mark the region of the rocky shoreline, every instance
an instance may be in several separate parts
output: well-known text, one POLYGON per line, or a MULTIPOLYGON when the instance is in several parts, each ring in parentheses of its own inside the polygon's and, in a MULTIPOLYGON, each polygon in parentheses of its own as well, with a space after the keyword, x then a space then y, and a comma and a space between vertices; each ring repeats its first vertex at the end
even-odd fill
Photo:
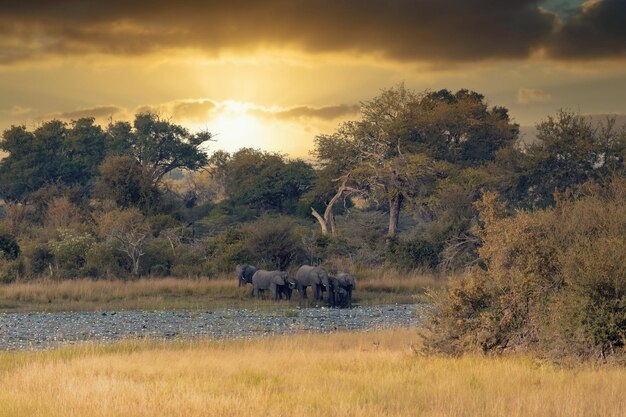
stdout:
POLYGON ((366 331, 389 328, 417 326, 423 324, 430 308, 424 304, 361 306, 350 309, 313 308, 260 310, 234 309, 215 311, 110 311, 88 312, 32 313, 0 313, 0 350, 37 350, 87 341, 100 342, 110 342, 130 338, 143 338, 166 339, 189 338, 244 339, 262 336, 315 332, 325 333, 344 330, 366 331))

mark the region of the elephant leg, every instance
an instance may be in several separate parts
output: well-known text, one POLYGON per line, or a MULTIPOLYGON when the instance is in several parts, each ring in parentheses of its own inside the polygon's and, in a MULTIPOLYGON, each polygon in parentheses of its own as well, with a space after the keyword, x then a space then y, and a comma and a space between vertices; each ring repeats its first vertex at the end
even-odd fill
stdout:
POLYGON ((321 286, 318 284, 317 283, 314 287, 314 299, 317 300, 322 300, 321 286))

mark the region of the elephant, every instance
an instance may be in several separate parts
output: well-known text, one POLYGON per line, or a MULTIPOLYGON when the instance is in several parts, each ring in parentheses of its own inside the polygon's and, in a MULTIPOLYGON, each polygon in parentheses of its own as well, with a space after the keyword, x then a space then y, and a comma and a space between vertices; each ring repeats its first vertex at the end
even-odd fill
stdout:
POLYGON ((261 298, 262 293, 269 289, 272 295, 272 298, 277 301, 281 298, 281 294, 285 294, 286 298, 290 299, 290 292, 288 289, 290 285, 289 278, 287 272, 275 270, 276 271, 257 270, 252 277, 253 290, 257 297, 257 298, 261 298))
POLYGON ((329 305, 332 307, 346 307, 350 308, 352 305, 352 291, 356 288, 354 276, 348 273, 340 273, 335 276, 331 276, 329 280, 329 305))
POLYGON ((302 300, 307 298, 307 294, 306 290, 308 286, 312 287, 315 300, 322 300, 323 298, 322 292, 329 286, 329 276, 327 272, 320 267, 316 267, 307 265, 303 265, 297 271, 295 280, 295 284, 302 300))
POLYGON ((236 266, 236 271, 239 283, 239 287, 244 286, 249 283, 252 284, 252 277, 257 270, 257 268, 251 265, 247 264, 240 264, 236 266))

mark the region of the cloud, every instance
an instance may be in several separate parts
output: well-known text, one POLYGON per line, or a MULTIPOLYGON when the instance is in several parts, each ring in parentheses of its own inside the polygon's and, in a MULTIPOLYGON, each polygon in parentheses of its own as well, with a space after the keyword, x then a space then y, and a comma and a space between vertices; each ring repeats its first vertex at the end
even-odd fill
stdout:
POLYGON ((199 100, 180 100, 154 105, 147 105, 141 106, 135 109, 134 113, 138 113, 151 112, 159 114, 177 121, 204 122, 211 117, 211 113, 217 109, 218 104, 210 99, 201 99, 199 100))
MULTIPOLYGON (((168 102, 138 106, 132 109, 115 106, 98 106, 61 112, 48 113, 36 118, 40 121, 52 119, 57 119, 69 121, 85 117, 94 117, 98 123, 108 123, 109 119, 118 120, 132 120, 135 114, 148 112, 155 113, 176 123, 210 124, 216 117, 224 114, 232 117, 244 114, 248 114, 262 119, 288 121, 305 122, 313 120, 324 121, 333 121, 344 117, 358 114, 359 106, 342 104, 321 106, 317 107, 305 105, 285 108, 275 107, 267 107, 251 103, 247 103, 228 101, 221 102, 206 98, 204 99, 196 99, 176 100, 168 102)), ((22 111, 30 111, 30 109, 18 108, 22 111)))
POLYGON ((299 106, 282 109, 271 109, 259 107, 249 111, 256 115, 268 118, 274 118, 284 120, 293 120, 300 121, 313 119, 324 120, 335 120, 345 116, 356 115, 359 110, 359 105, 332 105, 319 107, 305 106, 299 106))
POLYGON ((463 62, 493 59, 525 58, 548 40, 553 31, 557 17, 541 8, 541 0, 494 1, 490 0, 317 0, 243 0, 221 1, 180 0, 175 2, 160 0, 142 0, 130 2, 123 0, 99 0, 88 2, 77 0, 22 0, 4 3, 0 23, 0 63, 8 64, 21 61, 57 56, 100 54, 119 56, 135 56, 160 52, 187 50, 213 55, 228 51, 247 52, 263 48, 291 49, 312 53, 345 53, 381 56, 391 60, 412 61, 463 62))
POLYGON ((63 120, 76 120, 82 118, 92 117, 100 121, 109 119, 110 118, 120 118, 124 119, 128 118, 128 111, 122 107, 114 106, 95 106, 97 107, 86 108, 63 112, 58 112, 46 114, 37 119, 42 120, 56 119, 63 120))
POLYGON ((33 109, 24 107, 17 105, 13 105, 9 111, 10 116, 22 116, 31 113, 33 109))
POLYGON ((551 100, 551 95, 542 90, 530 88, 519 88, 517 94, 517 103, 522 104, 543 103, 551 100))
POLYGON ((575 14, 566 20, 561 28, 555 35, 549 47, 549 54, 555 58, 566 59, 588 59, 626 57, 626 0, 590 0, 581 5, 575 14))

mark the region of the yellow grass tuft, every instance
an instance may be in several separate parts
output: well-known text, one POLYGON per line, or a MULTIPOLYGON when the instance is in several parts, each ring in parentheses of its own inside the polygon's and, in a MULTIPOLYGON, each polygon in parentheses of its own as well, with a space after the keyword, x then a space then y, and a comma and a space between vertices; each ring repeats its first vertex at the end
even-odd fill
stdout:
POLYGON ((468 357, 457 359, 422 357, 413 352, 419 339, 413 329, 368 333, 341 333, 330 335, 304 335, 243 341, 215 341, 167 343, 130 341, 114 345, 92 345, 64 348, 45 352, 0 354, 0 416, 245 416, 448 416, 621 417, 626 415, 626 370, 622 368, 594 368, 589 366, 573 369, 560 369, 525 357, 492 359, 481 357, 468 357))

